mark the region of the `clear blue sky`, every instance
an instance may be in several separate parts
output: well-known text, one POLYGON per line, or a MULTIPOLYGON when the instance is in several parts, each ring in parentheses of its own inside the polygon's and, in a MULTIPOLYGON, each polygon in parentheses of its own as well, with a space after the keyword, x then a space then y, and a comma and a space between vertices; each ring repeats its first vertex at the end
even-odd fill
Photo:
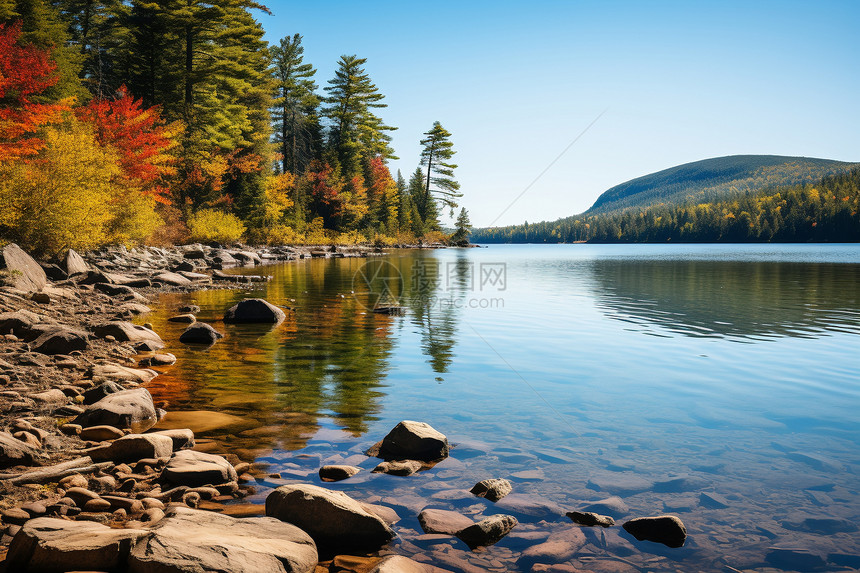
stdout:
POLYGON ((274 14, 260 16, 270 42, 297 32, 303 35, 306 60, 315 66, 321 88, 332 76, 340 54, 354 54, 369 59, 365 68, 386 98, 382 118, 395 127, 393 144, 400 159, 390 166, 408 176, 417 167, 420 137, 437 119, 452 133, 464 204, 476 226, 512 224, 558 218, 584 211, 607 188, 630 179, 685 162, 731 154, 780 154, 860 161, 860 2, 855 0, 794 2, 554 1, 506 2, 439 0, 431 3, 330 1, 292 2, 273 0, 267 4, 274 14), (607 113, 517 202, 499 218, 499 214, 604 109, 607 113))

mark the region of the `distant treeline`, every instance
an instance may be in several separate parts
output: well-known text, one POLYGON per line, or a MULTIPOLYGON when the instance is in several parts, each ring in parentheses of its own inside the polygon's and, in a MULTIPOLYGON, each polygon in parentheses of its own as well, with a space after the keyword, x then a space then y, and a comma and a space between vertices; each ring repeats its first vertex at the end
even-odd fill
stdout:
POLYGON ((693 204, 661 204, 645 208, 632 208, 590 216, 580 215, 555 221, 475 230, 471 239, 477 243, 557 243, 590 242, 594 243, 667 242, 858 242, 860 236, 860 168, 845 173, 824 178, 816 184, 775 188, 756 194, 711 203, 693 204))

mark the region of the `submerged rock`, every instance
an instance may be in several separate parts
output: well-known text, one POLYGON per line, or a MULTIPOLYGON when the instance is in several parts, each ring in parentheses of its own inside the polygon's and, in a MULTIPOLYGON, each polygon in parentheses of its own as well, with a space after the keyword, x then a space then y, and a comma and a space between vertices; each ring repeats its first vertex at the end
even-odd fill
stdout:
POLYGON ((430 534, 442 534, 455 535, 460 531, 474 524, 473 519, 454 511, 435 509, 424 509, 418 516, 418 520, 424 532, 430 534))
POLYGON ((426 564, 418 562, 401 555, 390 555, 383 558, 369 573, 450 573, 450 570, 442 569, 426 564))
POLYGON ((129 559, 129 573, 171 573, 228 571, 238 573, 308 573, 314 570, 318 557, 316 546, 309 535, 293 525, 268 517, 256 517, 239 519, 217 513, 176 506, 170 509, 158 521, 147 536, 136 545, 129 559))
POLYGON ((243 300, 226 311, 223 319, 225 323, 269 323, 280 324, 286 317, 284 311, 262 299, 257 298, 243 300))
POLYGON ((266 498, 266 515, 294 524, 309 534, 320 547, 335 547, 341 550, 375 551, 393 539, 396 535, 387 524, 378 516, 370 513, 358 502, 344 493, 306 484, 296 484, 279 487, 266 498))
POLYGON ((592 512, 581 512, 573 511, 566 514, 573 522, 586 527, 599 526, 604 528, 613 526, 615 524, 615 520, 611 517, 602 515, 592 512))
POLYGON ((426 423, 406 420, 401 422, 394 427, 384 439, 373 446, 367 451, 367 455, 388 460, 417 460, 427 462, 434 462, 446 458, 449 453, 449 445, 446 437, 426 423))
POLYGON ((412 475, 421 469, 424 465, 420 462, 415 460, 404 460, 402 461, 386 461, 379 464, 371 471, 374 473, 384 473, 397 476, 408 476, 412 475))
POLYGON ((354 466, 342 465, 327 465, 320 468, 319 473, 320 478, 324 481, 333 482, 347 479, 360 472, 360 468, 354 466))
POLYGON ((494 515, 478 522, 457 532, 457 537, 463 541, 472 549, 495 544, 510 532, 519 523, 515 517, 508 515, 494 515))
POLYGON ((512 492, 512 485, 508 480, 500 478, 494 478, 481 481, 474 485, 470 492, 476 496, 485 498, 493 502, 497 502, 512 492))
POLYGON ((688 532, 682 521, 677 516, 667 515, 663 516, 636 518, 626 522, 621 526, 639 541, 645 540, 660 543, 673 548, 683 547, 688 532))

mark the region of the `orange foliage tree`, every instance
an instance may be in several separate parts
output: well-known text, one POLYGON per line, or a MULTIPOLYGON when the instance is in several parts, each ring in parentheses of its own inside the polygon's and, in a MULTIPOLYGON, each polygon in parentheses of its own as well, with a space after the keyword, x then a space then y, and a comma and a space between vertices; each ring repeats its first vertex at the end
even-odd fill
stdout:
POLYGON ((43 139, 37 135, 38 129, 62 116, 62 112, 70 110, 68 101, 51 104, 33 101, 43 91, 57 83, 56 66, 47 50, 42 50, 31 45, 20 46, 21 22, 8 25, 0 24, 0 161, 23 159, 37 154, 45 145, 43 139))

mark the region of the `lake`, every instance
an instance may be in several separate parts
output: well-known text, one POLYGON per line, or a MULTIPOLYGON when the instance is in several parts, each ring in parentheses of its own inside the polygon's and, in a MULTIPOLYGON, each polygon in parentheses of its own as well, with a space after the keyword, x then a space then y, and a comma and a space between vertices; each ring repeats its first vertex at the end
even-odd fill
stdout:
POLYGON ((392 550, 453 571, 532 571, 536 564, 570 564, 550 571, 662 571, 805 570, 826 563, 834 571, 860 567, 860 442, 860 245, 494 245, 489 248, 401 251, 367 259, 311 259, 232 272, 273 275, 272 281, 256 288, 162 295, 147 318, 179 359, 148 387, 169 412, 159 427, 193 427, 203 448, 232 453, 281 478, 260 478, 256 494, 244 502, 262 503, 270 489, 291 481, 308 481, 394 508, 401 517, 392 550), (409 478, 370 473, 378 461, 361 454, 403 419, 428 422, 455 444, 450 459, 409 478), (637 541, 620 528, 583 528, 584 540, 564 513, 613 496, 622 498, 615 521, 670 512, 683 520, 689 535, 683 549, 637 541), (474 553, 454 537, 424 536, 415 516, 425 507, 455 510, 476 519, 499 513, 515 515, 521 524, 496 545, 474 553), (279 327, 224 325, 219 319, 236 301, 253 296, 293 309, 279 327), (181 304, 199 304, 200 317, 227 335, 208 350, 178 344, 183 325, 166 322, 181 304), (514 493, 495 504, 467 493, 476 482, 493 476, 511 479, 514 493), (315 472, 326 463, 358 464, 364 470, 349 480, 323 485, 315 472), (403 315, 373 313, 374 306, 403 306, 403 315))

